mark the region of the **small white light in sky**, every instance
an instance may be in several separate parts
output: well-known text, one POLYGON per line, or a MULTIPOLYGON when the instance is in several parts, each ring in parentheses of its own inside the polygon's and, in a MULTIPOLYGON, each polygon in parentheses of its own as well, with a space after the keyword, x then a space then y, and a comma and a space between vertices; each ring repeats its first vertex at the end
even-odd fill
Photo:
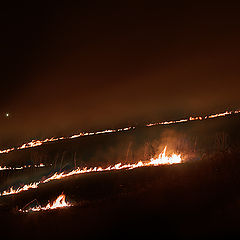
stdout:
POLYGON ((5 116, 8 117, 9 117, 9 113, 5 113, 5 116))

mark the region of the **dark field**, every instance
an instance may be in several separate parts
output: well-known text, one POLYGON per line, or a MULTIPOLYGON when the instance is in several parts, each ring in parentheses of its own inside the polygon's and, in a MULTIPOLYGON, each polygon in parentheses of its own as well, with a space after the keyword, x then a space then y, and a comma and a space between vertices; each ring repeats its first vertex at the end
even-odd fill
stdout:
POLYGON ((173 237, 180 238, 227 237, 239 236, 240 194, 239 190, 240 186, 240 145, 239 116, 231 116, 223 119, 216 119, 164 127, 158 127, 146 128, 140 127, 133 131, 119 134, 112 134, 90 137, 85 137, 69 141, 65 141, 1 155, 1 166, 22 166, 26 164, 34 164, 45 163, 46 167, 12 171, 8 170, 0 172, 1 184, 1 192, 10 186, 18 186, 45 178, 56 171, 68 171, 78 166, 102 166, 113 165, 118 162, 136 162, 143 159, 147 159, 159 153, 166 144, 169 152, 183 153, 184 163, 170 166, 146 167, 130 170, 122 170, 109 172, 91 173, 71 177, 41 185, 38 189, 34 189, 11 196, 4 196, 0 198, 0 226, 2 236, 40 238, 46 238, 60 236, 76 236, 80 239, 91 238, 115 238, 120 236, 126 239, 133 239, 139 236, 159 238, 173 237), (46 205, 49 200, 55 200, 63 191, 67 198, 74 206, 65 209, 28 213, 20 213, 17 211, 33 200, 31 206, 37 204, 46 205))

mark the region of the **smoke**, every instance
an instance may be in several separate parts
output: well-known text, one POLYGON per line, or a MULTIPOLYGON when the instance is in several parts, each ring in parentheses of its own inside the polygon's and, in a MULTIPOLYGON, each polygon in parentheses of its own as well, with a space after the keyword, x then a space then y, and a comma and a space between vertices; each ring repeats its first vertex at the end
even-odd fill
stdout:
MULTIPOLYGON (((205 112, 217 112, 240 105, 238 94, 239 84, 239 32, 235 28, 239 21, 239 15, 237 9, 216 9, 180 8, 144 6, 140 5, 127 8, 121 7, 86 6, 82 8, 58 6, 46 7, 35 14, 29 10, 14 11, 14 14, 9 16, 9 22, 5 28, 6 34, 2 34, 6 37, 4 45, 3 69, 10 69, 11 73, 7 72, 1 76, 4 81, 1 94, 1 112, 10 112, 12 118, 6 119, 0 114, 0 143, 4 144, 24 142, 28 139, 65 135, 82 130, 108 128, 154 120, 176 119, 186 114, 205 112)), ((12 10, 6 13, 11 14, 12 10)))

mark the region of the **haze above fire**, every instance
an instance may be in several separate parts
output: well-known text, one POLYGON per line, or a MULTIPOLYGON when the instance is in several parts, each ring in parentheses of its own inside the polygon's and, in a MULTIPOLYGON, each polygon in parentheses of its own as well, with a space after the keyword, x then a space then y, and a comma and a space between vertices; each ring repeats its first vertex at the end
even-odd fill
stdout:
POLYGON ((177 119, 186 113, 190 115, 201 112, 221 112, 228 108, 238 108, 240 104, 238 95, 240 70, 238 66, 239 58, 240 23, 239 10, 236 6, 228 7, 223 5, 193 6, 175 3, 155 6, 151 4, 94 4, 86 3, 76 6, 51 4, 25 7, 21 5, 1 9, 2 53, 1 89, 0 102, 1 112, 10 112, 9 118, 3 115, 0 119, 1 142, 7 145, 14 142, 21 143, 28 139, 50 136, 63 135, 81 130, 110 128, 131 123, 152 120, 177 119))

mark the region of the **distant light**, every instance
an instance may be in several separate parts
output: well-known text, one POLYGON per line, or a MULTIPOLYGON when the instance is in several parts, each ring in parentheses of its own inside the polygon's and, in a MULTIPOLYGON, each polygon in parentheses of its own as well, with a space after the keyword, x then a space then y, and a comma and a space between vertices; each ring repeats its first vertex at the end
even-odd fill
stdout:
POLYGON ((11 114, 7 113, 5 115, 6 117, 10 117, 8 116, 11 114))

